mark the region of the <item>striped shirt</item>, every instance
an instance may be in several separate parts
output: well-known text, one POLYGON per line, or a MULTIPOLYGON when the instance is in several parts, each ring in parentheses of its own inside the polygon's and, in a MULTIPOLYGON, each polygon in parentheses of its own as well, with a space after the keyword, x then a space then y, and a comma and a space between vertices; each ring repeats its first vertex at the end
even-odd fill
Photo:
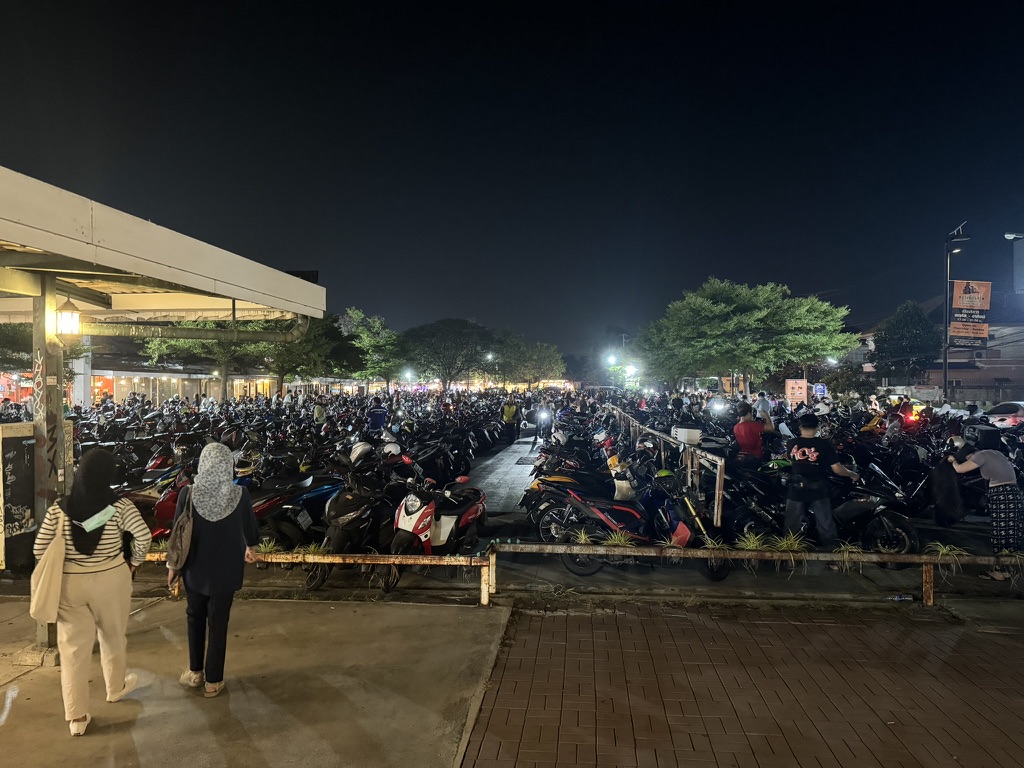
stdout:
MULTIPOLYGON (((84 555, 75 549, 71 536, 71 520, 64 516, 65 559, 63 572, 67 574, 101 572, 117 566, 124 562, 122 532, 129 532, 133 537, 131 563, 137 566, 144 561, 151 544, 151 532, 133 503, 124 498, 114 503, 115 513, 103 527, 103 531, 93 555, 84 555)), ((34 553, 37 560, 41 558, 55 535, 60 508, 54 504, 48 509, 34 543, 34 553)))

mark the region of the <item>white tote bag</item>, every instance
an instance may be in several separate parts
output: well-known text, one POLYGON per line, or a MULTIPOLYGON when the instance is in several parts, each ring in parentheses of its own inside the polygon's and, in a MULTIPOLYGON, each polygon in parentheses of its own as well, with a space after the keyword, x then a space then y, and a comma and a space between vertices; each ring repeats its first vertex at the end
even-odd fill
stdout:
POLYGON ((55 535, 33 571, 31 577, 30 616, 38 622, 56 623, 62 582, 65 553, 64 523, 65 517, 63 511, 59 511, 55 535))

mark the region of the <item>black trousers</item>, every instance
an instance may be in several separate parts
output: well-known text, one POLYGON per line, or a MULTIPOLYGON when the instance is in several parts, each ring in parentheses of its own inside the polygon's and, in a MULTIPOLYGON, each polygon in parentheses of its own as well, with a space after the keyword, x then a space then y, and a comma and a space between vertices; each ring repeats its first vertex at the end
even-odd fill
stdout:
POLYGON ((207 682, 215 683, 223 681, 229 618, 234 593, 207 595, 186 589, 187 603, 187 617, 190 663, 190 671, 200 671, 205 669, 205 678, 207 682))

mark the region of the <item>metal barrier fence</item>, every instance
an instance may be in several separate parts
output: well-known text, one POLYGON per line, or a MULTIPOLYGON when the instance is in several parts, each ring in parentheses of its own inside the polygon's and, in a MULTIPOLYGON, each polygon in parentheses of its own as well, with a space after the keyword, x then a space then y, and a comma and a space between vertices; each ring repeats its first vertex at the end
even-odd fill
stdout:
MULTIPOLYGON (((598 545, 508 543, 492 542, 485 556, 371 555, 367 554, 345 555, 316 555, 297 553, 256 554, 256 562, 286 564, 359 564, 408 566, 466 566, 480 569, 480 605, 490 605, 490 595, 497 594, 497 555, 507 553, 550 555, 572 554, 642 558, 655 558, 669 561, 704 560, 776 561, 790 563, 822 562, 839 563, 847 566, 858 563, 917 565, 921 567, 922 599, 925 606, 934 607, 935 567, 961 567, 966 565, 1023 567, 1024 559, 1014 556, 950 556, 865 553, 785 552, 720 549, 664 547, 629 547, 598 545)), ((147 562, 166 562, 166 552, 149 552, 147 562)))
MULTIPOLYGON (((366 554, 344 555, 316 555, 301 553, 281 553, 267 554, 255 553, 256 562, 286 564, 355 564, 434 567, 443 566, 464 566, 480 568, 480 604, 487 607, 490 603, 491 585, 495 582, 491 572, 494 559, 483 556, 441 556, 419 555, 374 555, 366 554)), ((166 552, 149 552, 146 558, 146 562, 166 562, 166 552)))
POLYGON ((856 563, 919 565, 922 571, 922 602, 929 607, 934 607, 935 577, 935 566, 959 568, 965 565, 1024 567, 1024 558, 1013 555, 1005 556, 947 555, 870 553, 806 552, 777 552, 773 551, 664 547, 629 547, 598 545, 550 544, 518 544, 493 542, 488 553, 490 561, 489 576, 491 594, 497 594, 496 555, 500 553, 512 553, 550 555, 570 554, 651 558, 671 561, 688 559, 707 560, 714 562, 725 560, 758 561, 774 561, 790 563, 823 562, 837 563, 846 566, 856 563))
POLYGON ((705 468, 715 473, 715 490, 709 506, 713 525, 720 528, 722 523, 726 459, 646 427, 638 422, 629 414, 615 406, 607 405, 606 409, 615 415, 617 419, 629 429, 631 442, 635 443, 642 434, 652 435, 659 443, 659 453, 663 469, 666 468, 666 458, 665 446, 669 445, 680 451, 680 466, 684 469, 686 486, 693 492, 692 498, 697 499, 704 498, 701 494, 701 475, 705 468))

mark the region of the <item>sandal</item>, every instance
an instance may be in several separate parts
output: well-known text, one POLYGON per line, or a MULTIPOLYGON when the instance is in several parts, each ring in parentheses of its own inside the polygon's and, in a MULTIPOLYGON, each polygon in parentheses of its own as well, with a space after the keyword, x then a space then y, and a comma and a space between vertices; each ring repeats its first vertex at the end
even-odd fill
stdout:
POLYGON ((206 682, 204 692, 204 697, 209 698, 216 697, 223 689, 225 685, 224 680, 216 683, 206 682))
POLYGON ((984 580, 1000 582, 1004 582, 1009 580, 1010 576, 1004 572, 1000 571, 991 571, 979 574, 979 578, 984 580))
POLYGON ((92 720, 91 715, 87 714, 84 720, 74 720, 69 722, 70 732, 72 736, 83 736, 85 733, 88 726, 92 720))

